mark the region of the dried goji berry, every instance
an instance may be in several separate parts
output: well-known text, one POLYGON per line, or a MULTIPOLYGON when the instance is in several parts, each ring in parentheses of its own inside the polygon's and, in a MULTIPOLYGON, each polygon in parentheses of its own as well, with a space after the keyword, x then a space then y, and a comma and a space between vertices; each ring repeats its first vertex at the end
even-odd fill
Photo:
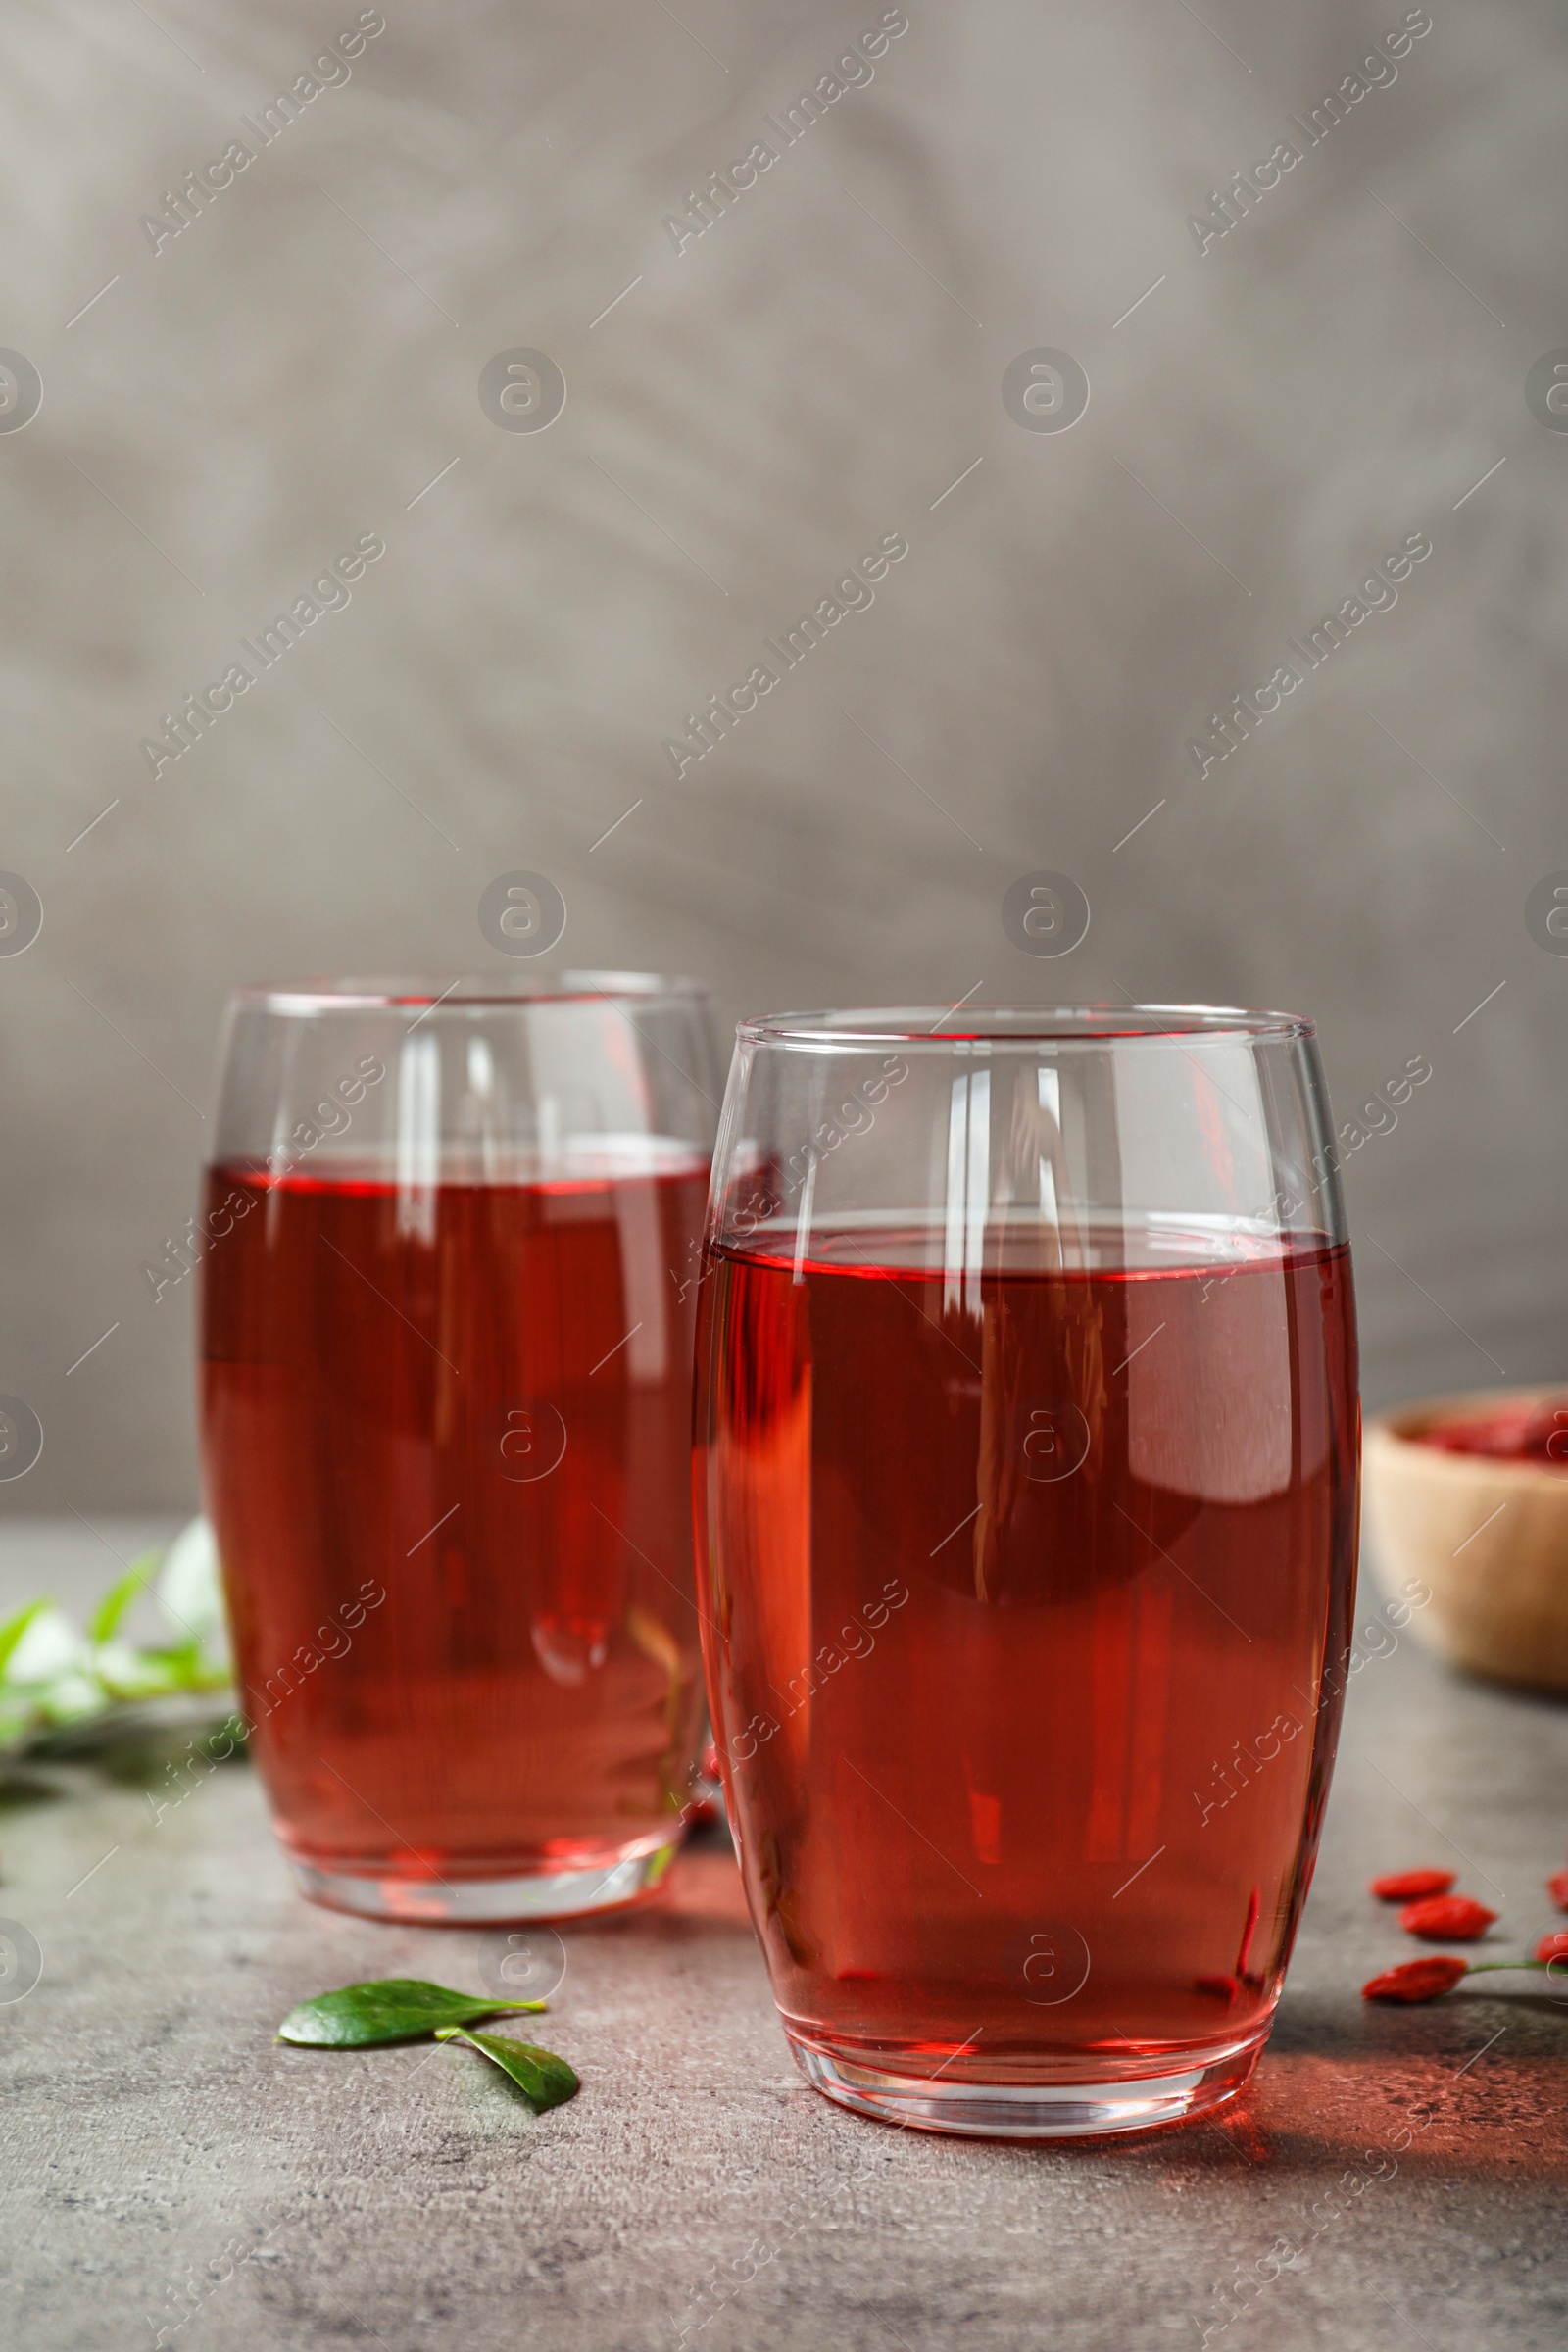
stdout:
POLYGON ((1236 1978, 1228 1976, 1203 1976, 1196 1980, 1194 1989, 1200 1993, 1228 2004, 1235 1999, 1239 1988, 1236 1978))
POLYGON ((1568 1911, 1568 1869, 1551 1876, 1546 1883, 1547 1890, 1555 1904, 1561 1909, 1568 1911))
POLYGON ((1480 1937, 1498 1915, 1468 1896, 1444 1895, 1430 1897, 1409 1903, 1399 1914, 1399 1924, 1407 1933, 1434 1940, 1474 1940, 1480 1937))
POLYGON ((1543 1936, 1535 1947, 1534 1957, 1541 1962, 1549 1962, 1555 1959, 1568 1961, 1568 1931, 1551 1931, 1543 1936))
POLYGON ((1467 1964, 1455 1955, 1436 1955, 1396 1965, 1369 1981, 1362 1988, 1362 1997, 1413 2003, 1436 1998, 1451 1989, 1467 1974, 1467 1964))
POLYGON ((1434 1869, 1418 1869, 1378 1878, 1370 1883, 1369 1891, 1378 1899, 1404 1902, 1444 1894, 1454 1885, 1457 1874, 1434 1869))

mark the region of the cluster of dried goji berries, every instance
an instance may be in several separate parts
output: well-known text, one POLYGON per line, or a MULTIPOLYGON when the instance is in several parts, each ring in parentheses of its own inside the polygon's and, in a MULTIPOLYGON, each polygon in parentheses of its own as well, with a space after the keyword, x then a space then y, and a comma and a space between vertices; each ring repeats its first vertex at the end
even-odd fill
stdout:
MULTIPOLYGON (((1378 1899, 1402 1903, 1398 1924, 1410 1935, 1437 1941, 1476 1941, 1498 1915, 1471 1897, 1451 1893, 1455 1873, 1420 1868, 1371 1881, 1370 1891, 1378 1899)), ((1551 1931, 1540 1937, 1532 1959, 1472 1964, 1448 1953, 1400 1964, 1373 1978, 1362 1988, 1364 1998, 1422 2003, 1447 1992, 1467 1975, 1513 1968, 1551 1968, 1553 1963, 1568 1963, 1568 1931, 1551 1931)), ((1568 1911, 1568 1873, 1567 1869, 1547 1879, 1547 1890, 1558 1907, 1568 1911)))

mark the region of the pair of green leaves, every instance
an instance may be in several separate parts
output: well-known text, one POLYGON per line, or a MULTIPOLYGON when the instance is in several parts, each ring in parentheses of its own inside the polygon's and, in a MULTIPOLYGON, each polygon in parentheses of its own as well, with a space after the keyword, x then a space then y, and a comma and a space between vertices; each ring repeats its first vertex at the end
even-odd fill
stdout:
POLYGON ((472 1996, 426 1981, 389 1978, 331 1990, 296 2006, 279 2027, 277 2039, 304 2046, 356 2048, 409 2041, 431 2035, 438 2040, 460 2040, 477 2049, 510 2076, 538 2113, 565 2102, 579 2089, 579 2078, 564 2059, 538 2046, 469 2029, 481 2019, 503 2013, 543 2011, 544 2001, 507 2001, 472 1996))

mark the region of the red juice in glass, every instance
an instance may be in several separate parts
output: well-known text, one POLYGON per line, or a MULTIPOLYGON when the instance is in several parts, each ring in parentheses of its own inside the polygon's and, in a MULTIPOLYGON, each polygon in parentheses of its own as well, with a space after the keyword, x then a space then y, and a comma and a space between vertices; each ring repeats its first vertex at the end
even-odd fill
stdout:
POLYGON ((766 1548, 767 1571, 735 1594, 714 1647, 729 1702, 734 1803, 781 2004, 794 2030, 949 2061, 982 2029, 987 2066, 1034 2065, 1043 2040, 1065 2055, 1227 2039, 1266 2015, 1296 1928, 1332 1757, 1338 1708, 1317 1709, 1315 1686, 1348 1610, 1354 1355, 1344 1250, 1305 1250, 1222 1270, 1151 1266, 1092 1273, 987 1272, 978 1316, 943 1308, 943 1274, 901 1263, 900 1236, 857 1230, 842 1256, 825 1234, 801 1271, 757 1250, 720 1252, 707 1285, 707 1311, 729 1326, 717 1353, 750 1371, 710 1408, 726 1525, 711 1535, 719 1558, 737 1542, 766 1548), (1092 1366, 1102 1373, 1145 1348, 1129 1379, 1097 1383, 1084 1460, 1060 1476, 1083 1438, 1049 1402, 1092 1366), (1293 1387, 1309 1414, 1305 1447, 1291 1451, 1293 1387), (1070 2007, 1056 2005, 1084 1956, 1094 1963, 1070 2007), (1218 1348, 1227 1363, 1224 1397, 1204 1372, 1218 1348), (1038 2016, 1020 2017, 1018 1984, 1031 1985, 1038 2016))

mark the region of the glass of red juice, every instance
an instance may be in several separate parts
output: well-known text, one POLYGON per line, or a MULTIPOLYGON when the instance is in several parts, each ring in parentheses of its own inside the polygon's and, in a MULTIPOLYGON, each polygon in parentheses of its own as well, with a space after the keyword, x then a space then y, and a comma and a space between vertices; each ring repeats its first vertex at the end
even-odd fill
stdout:
POLYGON ((1310 1021, 1286 1013, 1154 1006, 994 1010, 973 1005, 790 1014, 741 1025, 714 1158, 698 1332, 695 1470, 699 1589, 710 1703, 749 1901, 786 2034, 807 2081, 853 2110, 939 2131, 1032 2137, 1129 2131, 1206 2112, 1244 2087, 1267 2035, 1310 1878, 1332 1768, 1353 1603, 1359 1444, 1355 1319, 1330 1115, 1310 1021))
POLYGON ((582 973, 559 981, 334 981, 241 991, 229 1006, 220 1102, 202 1215, 201 1426, 205 1493, 222 1565, 244 1706, 278 1836, 308 1896, 360 1914, 425 1923, 518 1920, 597 1910, 637 1898, 668 1865, 692 1797, 703 1716, 689 1482, 692 1349, 701 1234, 718 1087, 706 998, 694 984, 624 973, 582 973))

